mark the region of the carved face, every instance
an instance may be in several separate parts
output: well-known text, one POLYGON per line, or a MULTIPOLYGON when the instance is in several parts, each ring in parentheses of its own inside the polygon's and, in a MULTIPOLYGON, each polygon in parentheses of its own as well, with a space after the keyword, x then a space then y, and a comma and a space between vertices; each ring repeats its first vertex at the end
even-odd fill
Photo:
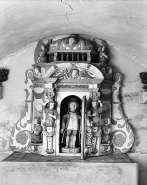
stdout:
POLYGON ((71 112, 75 112, 77 108, 77 103, 75 102, 71 102, 69 106, 71 112))
POLYGON ((50 109, 53 109, 55 104, 56 103, 52 102, 50 104, 50 109))
POLYGON ((110 130, 108 126, 104 125, 102 128, 102 130, 105 135, 109 134, 111 130, 110 130))
POLYGON ((69 38, 69 45, 73 45, 74 44, 75 40, 74 38, 69 38))
POLYGON ((32 80, 33 78, 33 74, 30 72, 28 72, 28 78, 32 80))
POLYGON ((108 72, 110 73, 108 74, 112 74, 112 69, 110 68, 108 72))
POLYGON ((34 68, 34 70, 35 74, 39 74, 39 70, 36 68, 34 68))
POLYGON ((73 69, 72 72, 72 77, 77 77, 79 72, 78 69, 73 69))
POLYGON ((96 101, 92 101, 92 107, 95 108, 97 107, 97 102, 96 101))

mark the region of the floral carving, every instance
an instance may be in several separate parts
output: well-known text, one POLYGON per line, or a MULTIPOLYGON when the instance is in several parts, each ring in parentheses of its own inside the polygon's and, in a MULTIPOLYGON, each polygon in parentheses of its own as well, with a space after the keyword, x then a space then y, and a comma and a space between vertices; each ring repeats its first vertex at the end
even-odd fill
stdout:
POLYGON ((28 137, 28 135, 24 132, 26 131, 22 131, 20 132, 16 135, 16 139, 17 143, 21 143, 19 144, 24 145, 27 143, 28 137))
POLYGON ((116 135, 115 135, 113 139, 113 143, 118 147, 122 147, 126 141, 126 139, 122 134, 118 134, 116 135))

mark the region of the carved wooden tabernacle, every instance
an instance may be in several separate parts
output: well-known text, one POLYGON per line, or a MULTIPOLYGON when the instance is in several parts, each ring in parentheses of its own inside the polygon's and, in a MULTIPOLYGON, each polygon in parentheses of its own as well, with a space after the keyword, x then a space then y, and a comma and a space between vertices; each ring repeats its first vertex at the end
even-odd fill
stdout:
POLYGON ((127 153, 133 145, 134 139, 133 132, 127 120, 123 114, 119 97, 119 89, 121 85, 121 76, 118 72, 114 74, 112 68, 108 63, 109 56, 108 53, 108 47, 106 41, 100 39, 88 40, 78 35, 72 35, 66 38, 58 39, 52 38, 39 41, 36 47, 34 56, 35 64, 33 65, 33 69, 28 69, 26 72, 26 107, 25 114, 13 127, 10 144, 14 151, 31 152, 39 153, 44 155, 67 156, 81 156, 81 160, 86 156, 93 156, 106 155, 116 153, 127 153))

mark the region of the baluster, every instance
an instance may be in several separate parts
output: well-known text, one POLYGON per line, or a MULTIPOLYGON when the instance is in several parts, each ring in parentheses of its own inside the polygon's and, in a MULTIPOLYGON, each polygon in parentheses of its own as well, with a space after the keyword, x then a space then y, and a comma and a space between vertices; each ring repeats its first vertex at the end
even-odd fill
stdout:
POLYGON ((51 57, 49 53, 49 62, 51 62, 51 57))
POLYGON ((61 53, 61 61, 63 61, 63 53, 61 53))
POLYGON ((69 60, 69 56, 67 52, 66 57, 66 61, 68 61, 69 60))
POLYGON ((49 62, 53 62, 53 54, 49 54, 49 62))
POLYGON ((77 53, 77 61, 79 61, 79 53, 77 53))
POLYGON ((82 53, 82 61, 84 61, 84 53, 82 53))
POLYGON ((51 62, 53 62, 54 58, 54 54, 51 54, 51 62))
POLYGON ((74 53, 72 53, 72 61, 74 61, 74 53))
POLYGON ((89 52, 88 50, 87 55, 87 61, 90 62, 91 60, 90 50, 89 52))
POLYGON ((54 61, 57 61, 57 53, 58 52, 54 53, 54 61))

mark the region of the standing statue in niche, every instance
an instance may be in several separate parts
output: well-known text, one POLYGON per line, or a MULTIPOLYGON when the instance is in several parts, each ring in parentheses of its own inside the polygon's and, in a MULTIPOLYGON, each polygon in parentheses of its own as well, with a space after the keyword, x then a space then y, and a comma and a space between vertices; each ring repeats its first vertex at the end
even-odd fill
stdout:
POLYGON ((63 136, 66 131, 66 149, 67 149, 71 148, 76 149, 76 144, 77 136, 78 136, 77 134, 81 132, 81 117, 77 112, 79 105, 76 98, 71 98, 69 104, 68 103, 69 112, 63 116, 62 121, 61 134, 62 132, 63 136))
POLYGON ((110 118, 105 118, 101 121, 103 121, 102 130, 101 141, 101 145, 100 149, 101 155, 105 155, 110 154, 112 153, 112 149, 111 134, 112 130, 111 129, 111 122, 110 118))
POLYGON ((111 122, 109 118, 107 119, 108 118, 104 119, 104 124, 102 126, 102 141, 100 141, 104 144, 110 144, 111 142, 111 122))
MULTIPOLYGON (((96 144, 97 146, 97 140, 101 133, 101 114, 103 105, 102 105, 101 101, 96 98, 92 99, 92 108, 88 111, 87 112, 87 119, 88 125, 87 123, 87 127, 86 131, 91 130, 92 137, 91 138, 91 142, 90 141, 89 144, 91 143, 92 146, 92 153, 97 153, 96 144)), ((89 135, 87 132, 87 136, 89 135)))
POLYGON ((44 133, 46 137, 47 148, 46 151, 49 155, 50 154, 54 153, 53 146, 53 138, 55 131, 55 121, 57 118, 57 111, 53 108, 55 108, 55 102, 52 100, 50 100, 49 103, 46 104, 45 113, 45 123, 43 124, 44 128, 44 133))

